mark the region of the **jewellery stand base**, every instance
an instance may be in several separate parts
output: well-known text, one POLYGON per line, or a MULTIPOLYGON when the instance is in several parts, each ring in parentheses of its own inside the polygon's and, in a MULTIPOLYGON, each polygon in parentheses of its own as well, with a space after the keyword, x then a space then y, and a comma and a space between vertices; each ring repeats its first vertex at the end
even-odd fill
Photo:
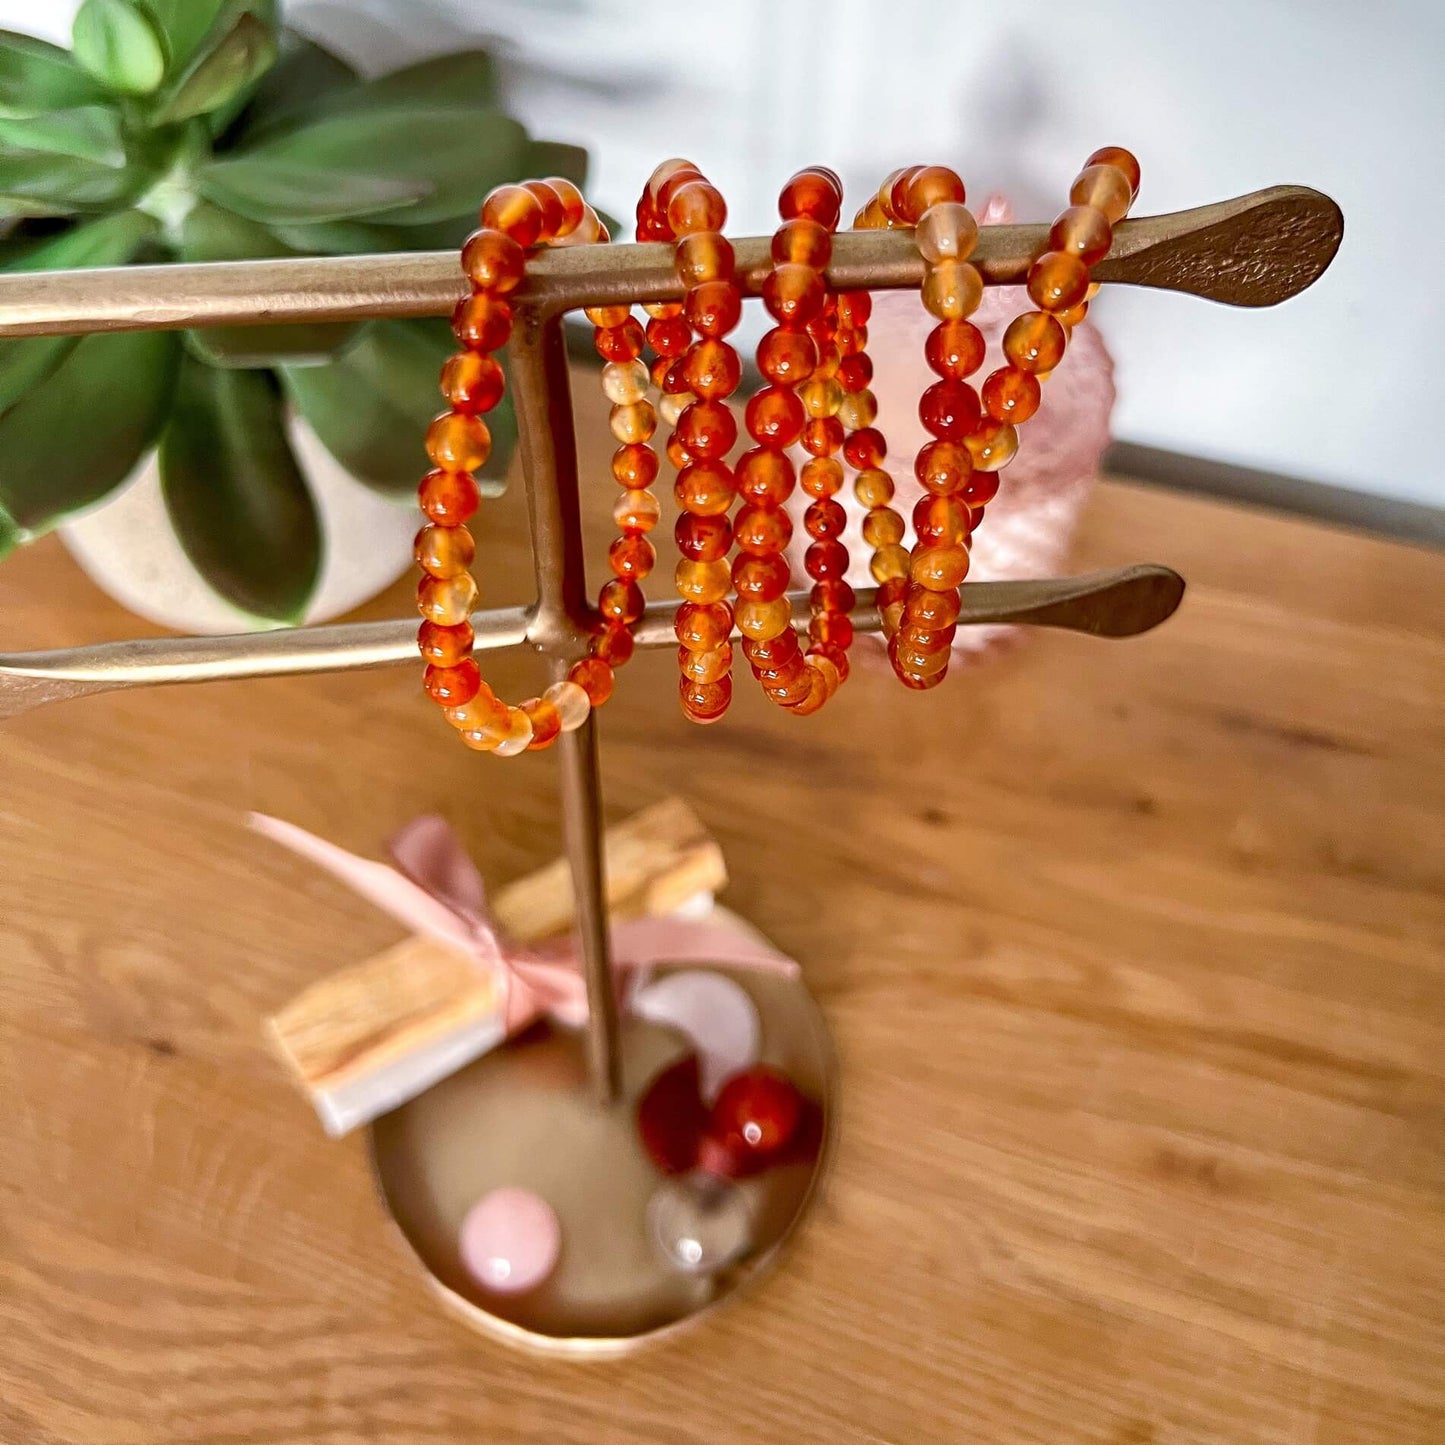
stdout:
POLYGON ((622 1098, 611 1108, 598 1105, 588 1086, 583 1035, 544 1022, 381 1118, 371 1128, 372 1156, 383 1201, 442 1301, 465 1322, 508 1343, 544 1352, 587 1357, 618 1355, 691 1324, 773 1266, 786 1240, 806 1215, 831 1151, 836 1082, 831 1044, 821 1012, 799 978, 719 968, 752 996, 762 1022, 762 1061, 784 1069, 824 1110, 823 1144, 814 1163, 782 1166, 741 1182, 754 1214, 752 1246, 743 1259, 707 1277, 681 1274, 655 1253, 647 1231, 646 1204, 664 1180, 641 1146, 636 1123, 636 1101, 658 1071, 692 1047, 679 1032, 629 1015, 622 1023, 622 1098), (462 1264, 458 1239, 463 1217, 480 1196, 506 1185, 532 1190, 551 1203, 561 1223, 562 1249, 557 1269, 543 1285, 519 1297, 492 1294, 475 1283, 462 1264))

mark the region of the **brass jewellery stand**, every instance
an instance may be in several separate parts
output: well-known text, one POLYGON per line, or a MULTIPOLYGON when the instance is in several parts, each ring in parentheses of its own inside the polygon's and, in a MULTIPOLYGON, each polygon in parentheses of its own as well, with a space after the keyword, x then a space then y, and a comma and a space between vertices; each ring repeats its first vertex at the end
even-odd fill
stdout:
MULTIPOLYGON (((755 1245, 744 1261, 712 1279, 675 1278, 651 1257, 636 1221, 657 1182, 637 1144, 631 1104, 647 1078, 678 1046, 655 1025, 619 1016, 609 952, 602 857, 596 717, 558 739, 563 824, 589 1008, 585 1031, 497 1049, 373 1126, 372 1146, 384 1198, 442 1297, 470 1321, 512 1342, 573 1353, 611 1354, 681 1326, 768 1265, 807 1207, 821 1164, 778 1169, 779 1182, 754 1181, 755 1245), (563 1220, 564 1257, 558 1279, 531 1301, 493 1301, 468 1284, 455 1256, 457 1214, 483 1189, 512 1179, 546 1193, 563 1220)), ((534 555, 536 598, 531 605, 478 612, 472 619, 478 649, 528 647, 543 656, 556 680, 584 653, 597 616, 586 595, 578 471, 562 316, 581 307, 682 299, 670 245, 616 244, 546 250, 534 256, 516 293, 509 363, 534 555)), ((447 315, 467 290, 455 253, 369 255, 0 275, 0 337, 447 315)), ((1329 265, 1342 238, 1342 213, 1328 197, 1304 187, 1280 186, 1198 209, 1122 222, 1093 280, 1181 291, 1238 306, 1271 306, 1305 290, 1329 265)), ((0 654, 0 718, 66 698, 120 688, 418 664, 414 618, 231 636, 122 641, 53 651, 0 654)), ((1120 638, 1148 631, 1175 611, 1184 582, 1166 566, 1135 565, 1079 578, 965 584, 959 624, 1027 623, 1120 638)), ((737 972, 762 1014, 766 1058, 787 1068, 833 1115, 831 1050, 816 1007, 798 982, 737 972)), ((826 279, 835 290, 918 288, 924 267, 910 232, 877 230, 837 234, 826 279)), ((1046 225, 984 226, 973 258, 987 284, 1022 284, 1033 256, 1046 247, 1046 225)), ((769 237, 735 240, 736 271, 745 294, 757 296, 770 268, 769 237)), ((635 629, 638 646, 672 646, 675 603, 651 603, 635 629)), ((858 589, 853 621, 859 631, 880 631, 871 589, 858 589)), ((807 627, 807 592, 791 593, 795 627, 807 627)))

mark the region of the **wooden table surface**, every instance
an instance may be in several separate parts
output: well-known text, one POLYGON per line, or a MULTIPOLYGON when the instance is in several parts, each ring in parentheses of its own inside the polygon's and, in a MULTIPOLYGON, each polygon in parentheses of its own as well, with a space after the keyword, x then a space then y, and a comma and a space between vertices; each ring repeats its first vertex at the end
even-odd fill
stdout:
MULTIPOLYGON (((558 852, 555 766, 546 754, 502 764, 457 749, 404 672, 124 694, 42 710, 6 726, 0 766, 0 1433, 4 1442, 686 1442, 1426 1442, 1445 1436, 1445 556, 1117 483, 1095 495, 1076 555, 1077 571, 1139 558, 1173 563, 1191 580, 1181 613, 1156 634, 1124 644, 1040 632, 1015 654, 920 697, 876 669, 809 723, 783 717, 747 688, 723 726, 693 730, 676 715, 669 654, 634 662, 603 722, 609 818, 681 792, 723 840, 735 880, 726 900, 800 959, 835 1029, 844 1071, 840 1150, 824 1198, 784 1269, 702 1331, 617 1364, 538 1363, 476 1336, 435 1309, 374 1201, 360 1139, 329 1143, 262 1043, 260 1021, 312 979, 399 936, 385 917, 242 828, 246 809, 273 812, 364 853, 416 812, 446 812, 494 881, 516 877, 558 852)), ((136 632, 47 542, 0 570, 0 645, 47 646, 136 632)), ((515 580, 523 552, 511 499, 489 545, 515 580)), ((369 614, 405 612, 406 583, 369 614)), ((526 659, 512 660, 502 679, 525 686, 526 659)))

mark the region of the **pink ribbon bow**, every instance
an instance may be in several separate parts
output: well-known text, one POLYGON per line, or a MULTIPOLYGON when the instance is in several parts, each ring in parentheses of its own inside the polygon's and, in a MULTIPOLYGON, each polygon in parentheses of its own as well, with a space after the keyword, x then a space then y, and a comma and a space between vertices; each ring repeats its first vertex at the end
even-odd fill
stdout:
MULTIPOLYGON (((545 1013, 570 1026, 582 1024, 588 1015, 586 993, 574 940, 542 948, 527 947, 505 937, 489 913, 480 874, 446 821, 437 815, 421 816, 403 827, 387 846, 398 867, 359 857, 292 824, 254 812, 248 820, 252 828, 324 869, 413 931, 466 954, 495 979, 504 999, 504 1025, 509 1034, 520 1031, 545 1013)), ((705 964, 751 968, 789 975, 797 973, 797 964, 753 935, 723 921, 666 916, 616 922, 609 929, 614 968, 635 971, 658 965, 705 964)))

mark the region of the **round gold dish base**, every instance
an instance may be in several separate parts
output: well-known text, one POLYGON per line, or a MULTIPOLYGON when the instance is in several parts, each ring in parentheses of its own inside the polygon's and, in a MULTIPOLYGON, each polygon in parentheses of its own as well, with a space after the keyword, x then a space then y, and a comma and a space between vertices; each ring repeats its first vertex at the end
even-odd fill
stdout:
POLYGON ((595 1357, 621 1354, 693 1323, 770 1268, 809 1208, 830 1152, 836 1084, 831 1045, 821 1013, 799 978, 719 968, 751 994, 762 1020, 762 1060, 785 1070, 824 1110, 823 1145, 815 1162, 774 1168, 737 1185, 748 1194, 753 1220, 752 1246, 739 1261, 707 1277, 682 1273, 661 1258, 648 1237, 647 1204, 664 1180, 641 1146, 636 1121, 637 1099, 659 1071, 691 1046, 675 1031, 631 1016, 622 1026, 622 1097, 614 1107, 600 1107, 589 1089, 581 1035, 543 1023, 471 1064, 372 1125, 373 1160, 384 1201, 441 1300, 466 1322, 509 1343, 546 1352, 595 1357), (488 1293, 472 1280, 462 1262, 458 1241, 464 1215, 483 1194, 506 1185, 528 1189, 547 1199, 560 1218, 562 1242, 559 1264, 545 1284, 515 1298, 488 1293))

